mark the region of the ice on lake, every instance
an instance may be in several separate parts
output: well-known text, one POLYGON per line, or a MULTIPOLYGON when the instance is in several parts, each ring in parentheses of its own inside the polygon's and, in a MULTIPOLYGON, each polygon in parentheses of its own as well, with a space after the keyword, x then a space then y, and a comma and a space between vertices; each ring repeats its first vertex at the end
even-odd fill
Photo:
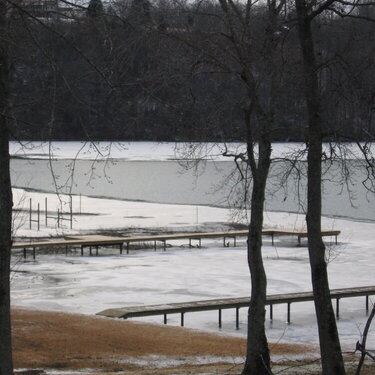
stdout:
MULTIPOLYGON (((72 255, 40 255, 35 262, 13 257, 12 304, 24 307, 91 314, 110 308, 137 305, 159 304, 216 298, 249 296, 250 280, 247 265, 245 241, 240 241, 237 247, 222 247, 222 240, 204 240, 202 249, 189 249, 184 241, 173 242, 166 252, 140 251, 121 256, 116 251, 96 257, 72 255)), ((151 228, 155 230, 168 228, 173 231, 226 229, 232 218, 231 211, 224 205, 215 208, 204 203, 214 190, 205 183, 199 185, 193 174, 181 175, 179 183, 171 172, 178 173, 179 164, 175 161, 151 160, 123 161, 113 165, 119 175, 127 171, 126 178, 109 182, 104 177, 92 188, 83 181, 76 181, 77 195, 73 196, 74 218, 72 231, 67 224, 58 229, 52 218, 47 228, 37 231, 34 222, 30 231, 27 221, 15 227, 16 235, 26 237, 59 235, 113 229, 119 231, 130 230, 135 233, 151 228), (164 186, 170 186, 165 201, 155 191, 164 186), (188 192, 196 189, 194 198, 185 197, 180 185, 185 185, 188 192), (132 194, 129 188, 133 180, 141 182, 132 194), (146 196, 149 202, 133 201, 146 196)), ((367 202, 364 214, 358 208, 352 218, 324 217, 323 228, 342 230, 337 247, 327 237, 330 283, 331 288, 374 285, 375 222, 367 218, 368 212, 374 214, 373 197, 367 195, 361 202, 367 202)), ((295 238, 279 238, 273 247, 269 239, 264 238, 264 256, 269 294, 306 291, 311 290, 308 255, 306 246, 298 247, 295 238)), ((54 195, 50 179, 47 160, 26 158, 12 160, 13 175, 28 181, 14 189, 15 202, 26 211, 31 197, 34 207, 38 202, 42 208, 47 196, 51 212, 63 201, 65 209, 69 204, 69 197, 54 195), (32 192, 24 187, 38 190, 32 192)), ((267 320, 267 334, 271 341, 318 343, 313 303, 297 303, 292 305, 292 324, 286 324, 286 305, 274 306, 274 321, 267 320)), ((341 319, 337 322, 345 350, 353 350, 366 320, 365 298, 342 299, 340 303, 341 319)), ((265 228, 304 228, 304 214, 268 211, 265 216, 265 228)), ((217 312, 187 313, 184 321, 186 327, 218 332, 217 312)), ((235 330, 235 310, 223 310, 223 327, 221 332, 237 335, 246 335, 246 308, 240 310, 240 331, 235 330)), ((208 161, 212 168, 209 180, 215 177, 218 165, 230 166, 228 161, 208 161)), ((77 177, 86 176, 82 172, 93 160, 82 160, 82 170, 77 171, 77 177)), ((56 161, 61 173, 71 158, 56 161)), ((282 211, 284 202, 280 200, 267 206, 282 211)), ((179 316, 170 315, 168 324, 179 325, 179 316)), ((373 330, 369 337, 369 347, 375 347, 375 334, 373 330)), ((338 210, 342 210, 340 198, 330 203, 338 210)), ((141 319, 161 324, 163 317, 141 319)), ((215 195, 213 201, 221 201, 215 195)), ((343 208, 349 210, 350 204, 343 208)))

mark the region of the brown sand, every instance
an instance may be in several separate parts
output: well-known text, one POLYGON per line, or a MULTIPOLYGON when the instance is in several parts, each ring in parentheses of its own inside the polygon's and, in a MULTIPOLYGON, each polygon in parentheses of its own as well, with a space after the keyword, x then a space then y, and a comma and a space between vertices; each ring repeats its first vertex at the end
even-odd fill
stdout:
MULTIPOLYGON (((97 373, 126 372, 126 374, 181 374, 206 373, 219 374, 240 373, 242 365, 235 365, 227 361, 221 364, 205 365, 184 364, 179 366, 175 363, 161 369, 155 368, 155 362, 150 365, 145 364, 139 365, 126 362, 130 359, 146 359, 156 355, 162 361, 169 359, 179 360, 188 358, 208 356, 233 358, 244 357, 246 344, 244 339, 228 336, 212 334, 176 327, 162 326, 90 316, 19 309, 14 309, 12 313, 13 323, 13 339, 15 367, 26 369, 44 369, 48 374, 48 369, 69 370, 83 370, 83 373, 97 373)), ((307 353, 317 349, 299 345, 275 344, 270 346, 272 354, 289 355, 307 353)))

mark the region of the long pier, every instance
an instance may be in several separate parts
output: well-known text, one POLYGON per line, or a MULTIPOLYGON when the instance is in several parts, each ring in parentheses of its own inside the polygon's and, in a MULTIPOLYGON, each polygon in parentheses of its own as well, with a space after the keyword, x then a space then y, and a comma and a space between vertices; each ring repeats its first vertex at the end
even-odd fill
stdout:
MULTIPOLYGON (((33 259, 36 259, 36 249, 49 248, 60 248, 64 246, 67 254, 69 248, 79 246, 81 249, 81 255, 84 256, 84 249, 88 247, 91 256, 93 247, 98 255, 99 253, 99 247, 118 246, 122 255, 125 246, 128 255, 131 243, 138 243, 153 242, 155 251, 157 248, 157 243, 160 241, 165 252, 167 241, 186 239, 189 240, 189 246, 192 247, 192 240, 198 241, 198 247, 201 247, 201 243, 202 239, 217 238, 223 238, 223 246, 227 245, 227 240, 232 238, 234 248, 238 237, 248 237, 248 230, 236 230, 238 231, 216 232, 197 232, 155 235, 122 237, 118 236, 90 235, 73 235, 58 239, 42 241, 18 242, 13 243, 12 249, 23 249, 23 255, 26 260, 28 250, 32 252, 33 259)), ((302 239, 307 237, 307 231, 275 229, 263 229, 262 235, 271 237, 272 245, 274 245, 274 238, 278 236, 292 236, 297 237, 298 245, 302 244, 302 239)), ((337 245, 337 238, 340 233, 340 230, 324 230, 321 237, 335 237, 335 242, 337 245)))
MULTIPOLYGON (((98 315, 113 318, 117 318, 126 319, 136 317, 156 316, 160 315, 164 316, 164 324, 167 324, 167 316, 170 314, 180 314, 181 318, 181 326, 184 326, 184 314, 188 312, 208 311, 217 310, 219 315, 218 320, 220 329, 222 325, 222 309, 236 309, 236 328, 239 329, 239 309, 245 307, 249 307, 250 301, 250 297, 242 297, 240 298, 229 298, 205 300, 180 303, 176 303, 156 305, 134 306, 119 308, 107 309, 96 314, 98 315)), ((314 301, 313 292, 305 292, 267 295, 265 304, 270 306, 269 313, 270 320, 273 320, 273 305, 282 304, 287 304, 287 322, 291 323, 291 304, 299 302, 314 301)), ((369 296, 375 295, 375 286, 364 286, 363 287, 336 289, 331 290, 331 299, 336 299, 336 318, 339 319, 340 315, 340 299, 364 296, 366 297, 365 306, 367 313, 369 310, 369 296)))

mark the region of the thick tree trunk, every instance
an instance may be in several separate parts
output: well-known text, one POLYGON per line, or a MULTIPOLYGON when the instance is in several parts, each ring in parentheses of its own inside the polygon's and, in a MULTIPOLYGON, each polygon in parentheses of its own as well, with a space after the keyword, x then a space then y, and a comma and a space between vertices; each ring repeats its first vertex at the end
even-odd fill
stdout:
POLYGON ((325 259, 325 246, 322 240, 321 233, 321 141, 317 143, 316 134, 310 134, 309 141, 308 164, 308 206, 307 223, 309 247, 309 252, 315 307, 318 325, 323 374, 328 375, 336 375, 345 374, 345 370, 341 350, 335 317, 330 296, 330 291, 327 270, 327 265, 325 259))
POLYGON ((246 375, 250 374, 265 375, 271 374, 269 349, 265 332, 265 312, 267 285, 267 280, 263 263, 262 254, 262 241, 263 215, 266 183, 270 164, 271 146, 266 142, 260 145, 259 161, 257 169, 253 175, 253 188, 251 198, 251 216, 249 228, 248 243, 248 261, 251 277, 251 299, 248 314, 247 355, 245 365, 242 374, 246 375))
POLYGON ((322 180, 321 176, 322 170, 321 166, 322 146, 322 117, 316 65, 315 58, 314 45, 311 28, 311 21, 307 12, 306 0, 296 0, 300 44, 302 50, 305 81, 305 91, 308 116, 308 208, 307 216, 308 244, 315 307, 318 326, 323 375, 338 375, 345 374, 345 370, 341 350, 335 317, 330 296, 330 292, 325 255, 325 246, 322 240, 321 233, 321 186, 322 180))
POLYGON ((13 375, 10 314, 10 266, 11 232, 12 199, 9 164, 9 145, 7 123, 6 117, 8 94, 7 87, 8 77, 6 35, 6 7, 5 1, 0 0, 0 375, 13 375))

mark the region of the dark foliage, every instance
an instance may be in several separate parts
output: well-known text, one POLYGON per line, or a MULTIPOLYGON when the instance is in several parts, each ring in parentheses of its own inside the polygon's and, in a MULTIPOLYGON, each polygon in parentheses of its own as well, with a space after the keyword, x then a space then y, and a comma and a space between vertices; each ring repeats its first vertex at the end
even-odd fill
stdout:
MULTIPOLYGON (((151 6, 147 0, 117 3, 116 8, 103 10, 100 0, 92 0, 85 15, 69 21, 57 18, 50 21, 47 27, 31 17, 15 17, 12 23, 13 41, 11 48, 11 74, 12 119, 11 136, 16 139, 45 140, 49 139, 70 140, 86 139, 101 140, 206 141, 242 141, 245 137, 243 131, 244 111, 249 101, 239 64, 230 58, 230 42, 220 34, 224 26, 213 15, 219 11, 211 3, 197 13, 192 6, 183 12, 163 2, 151 6), (202 58, 202 50, 213 54, 210 62, 202 58)), ((360 23, 347 19, 332 18, 318 21, 316 34, 320 60, 320 85, 324 101, 325 139, 374 139, 375 84, 373 55, 374 51, 374 26, 365 22, 360 23)), ((273 141, 304 141, 306 134, 306 122, 300 71, 296 33, 292 24, 283 27, 276 37, 283 38, 283 54, 280 58, 280 69, 284 69, 279 98, 274 109, 277 126, 273 129, 271 137, 273 141)), ((258 76, 267 75, 266 57, 257 61, 258 76)), ((253 19, 260 36, 263 31, 262 11, 253 19)), ((266 84, 261 88, 266 95, 268 89, 266 84)))

